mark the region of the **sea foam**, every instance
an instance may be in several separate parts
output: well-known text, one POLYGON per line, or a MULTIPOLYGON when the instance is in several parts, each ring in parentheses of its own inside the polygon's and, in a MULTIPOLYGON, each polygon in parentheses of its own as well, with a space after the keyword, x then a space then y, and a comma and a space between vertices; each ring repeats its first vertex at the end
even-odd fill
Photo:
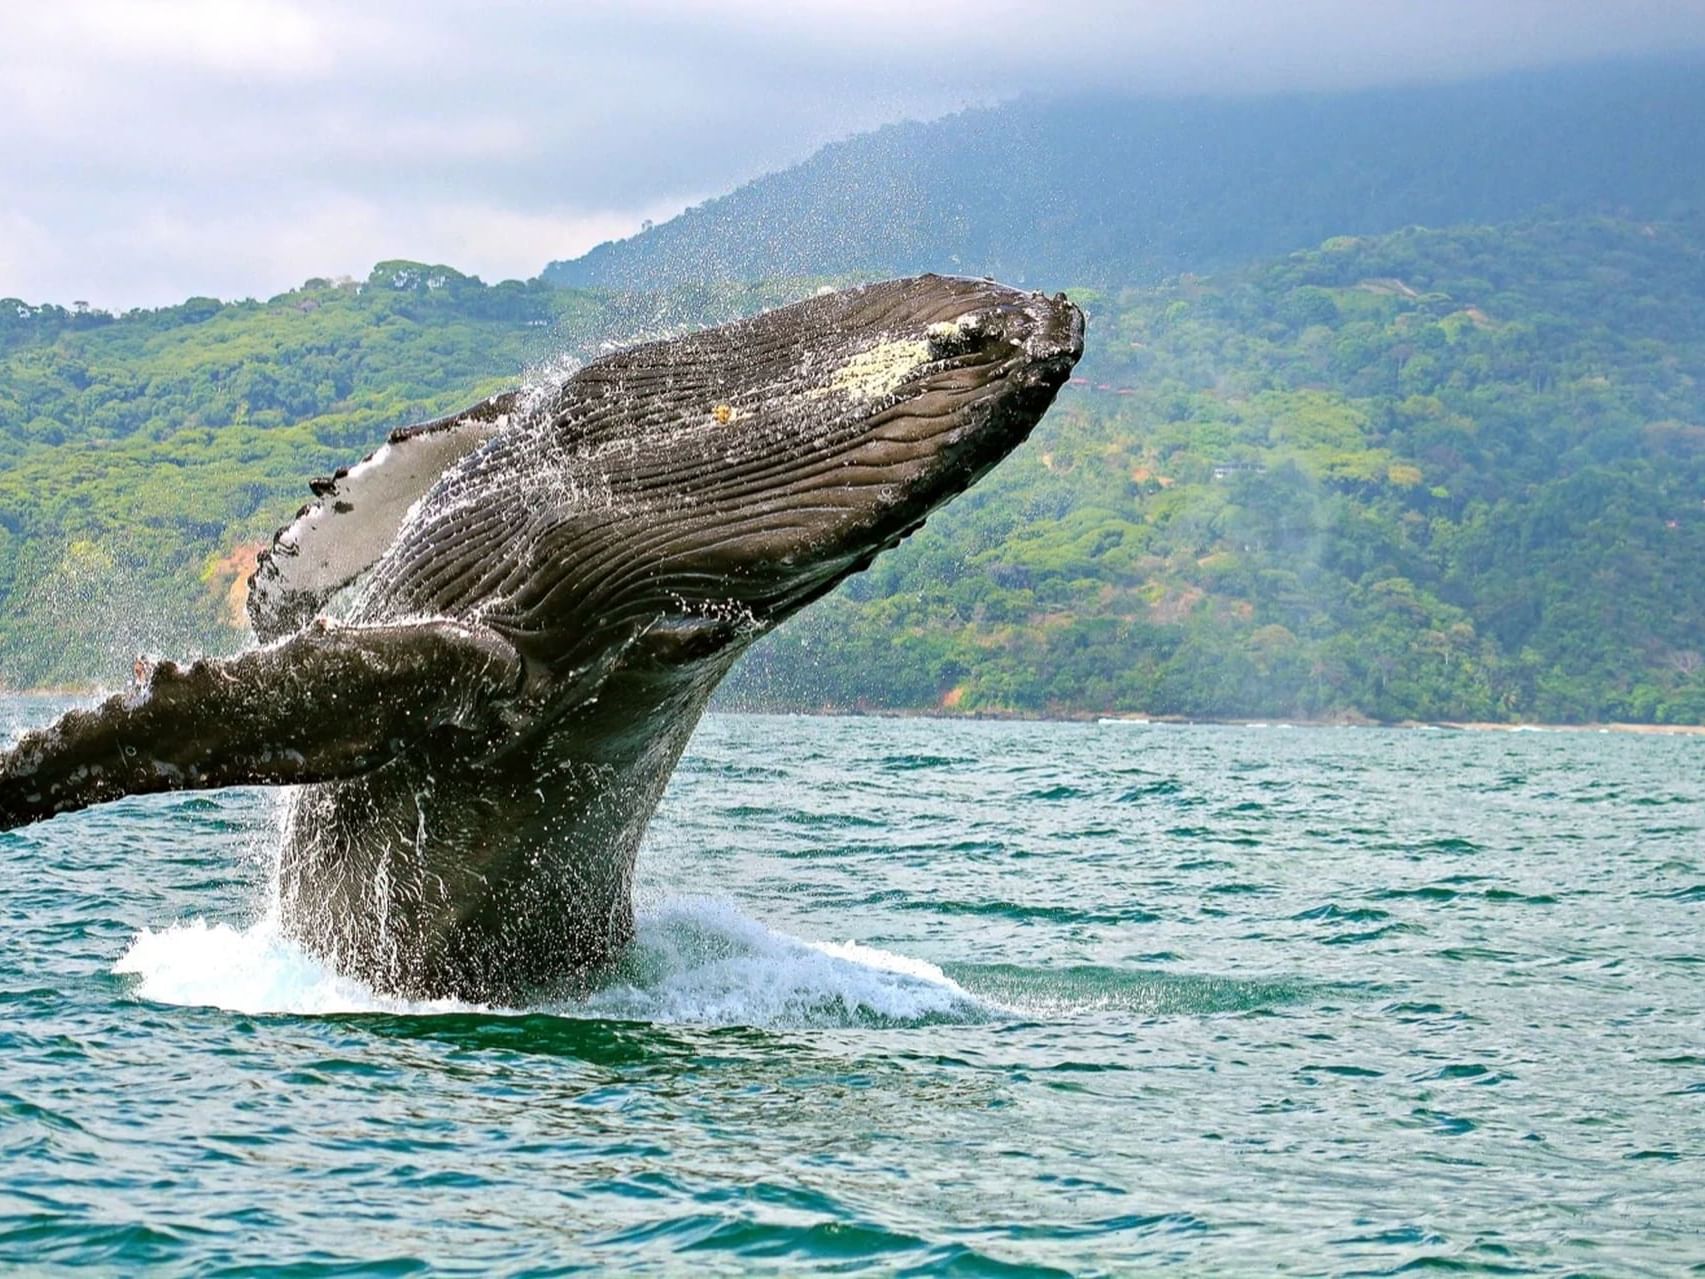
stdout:
POLYGON ((665 1023, 780 1027, 907 1024, 985 1020, 996 1011, 927 962, 851 941, 840 943, 810 941, 770 928, 723 899, 677 895, 662 899, 638 915, 634 945, 595 990, 576 999, 544 1000, 523 1009, 492 1008, 450 1000, 409 1000, 381 994, 360 981, 339 974, 282 934, 272 914, 245 929, 197 918, 138 933, 112 971, 137 978, 134 994, 157 1003, 211 1007, 251 1014, 317 1015, 367 1013, 418 1015, 520 1012, 665 1023))

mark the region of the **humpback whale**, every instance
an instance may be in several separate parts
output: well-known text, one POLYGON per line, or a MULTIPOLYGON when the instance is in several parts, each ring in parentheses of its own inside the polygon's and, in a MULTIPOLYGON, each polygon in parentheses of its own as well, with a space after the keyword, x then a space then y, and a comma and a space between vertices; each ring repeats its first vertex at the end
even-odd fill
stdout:
POLYGON ((25 735, 0 758, 0 830, 131 794, 236 785, 289 786, 278 880, 282 926, 310 951, 382 991, 500 1003, 586 979, 631 939, 633 867, 643 832, 712 690, 750 643, 894 546, 1025 440, 1083 352, 1083 315, 1071 302, 986 281, 928 275, 828 293, 748 319, 608 354, 543 393, 506 392, 457 415, 397 431, 366 461, 310 485, 316 498, 278 533, 252 576, 248 609, 259 645, 230 658, 158 663, 140 686, 25 735))

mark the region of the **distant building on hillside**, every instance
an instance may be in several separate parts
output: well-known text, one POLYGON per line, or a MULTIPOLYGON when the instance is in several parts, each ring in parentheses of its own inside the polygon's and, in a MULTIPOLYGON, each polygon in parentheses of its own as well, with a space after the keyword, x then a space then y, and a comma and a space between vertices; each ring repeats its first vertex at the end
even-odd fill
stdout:
POLYGON ((1216 481, 1222 481, 1232 476, 1242 474, 1264 474, 1267 468, 1263 463, 1248 461, 1233 461, 1216 464, 1212 471, 1212 478, 1216 481))

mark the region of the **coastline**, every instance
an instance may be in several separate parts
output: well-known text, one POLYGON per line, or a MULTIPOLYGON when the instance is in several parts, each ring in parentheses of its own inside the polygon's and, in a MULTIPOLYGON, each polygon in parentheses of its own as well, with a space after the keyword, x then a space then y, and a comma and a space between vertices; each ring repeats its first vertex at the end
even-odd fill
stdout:
POLYGON ((1590 731, 1677 736, 1705 735, 1705 725, 1683 724, 1656 724, 1619 722, 1580 724, 1538 724, 1483 722, 1441 723, 1436 727, 1474 731, 1534 731, 1547 732, 1562 731, 1575 732, 1590 731))
MULTIPOLYGON (((1624 722, 1557 723, 1524 721, 1380 721, 1358 716, 1318 719, 1277 716, 1198 717, 1114 711, 1060 711, 1033 713, 989 709, 962 711, 931 707, 917 708, 740 706, 712 704, 711 711, 740 714, 800 715, 828 718, 919 718, 971 721, 1089 723, 1130 727, 1200 725, 1233 727, 1360 728, 1464 731, 1471 732, 1601 732, 1659 736, 1705 736, 1705 724, 1671 724, 1624 722)), ((61 698, 105 697, 118 690, 108 686, 91 684, 24 689, 0 688, 0 697, 61 698)))
POLYGON ((811 707, 712 705, 712 710, 728 713, 863 718, 917 718, 969 721, 1084 723, 1159 727, 1197 725, 1236 727, 1348 728, 1434 730, 1481 732, 1608 732, 1666 736, 1705 736, 1705 724, 1668 724, 1632 722, 1442 721, 1382 721, 1354 715, 1321 719, 1257 715, 1202 717, 1122 711, 1055 711, 1036 713, 994 709, 953 710, 936 707, 896 708, 815 706, 811 707))

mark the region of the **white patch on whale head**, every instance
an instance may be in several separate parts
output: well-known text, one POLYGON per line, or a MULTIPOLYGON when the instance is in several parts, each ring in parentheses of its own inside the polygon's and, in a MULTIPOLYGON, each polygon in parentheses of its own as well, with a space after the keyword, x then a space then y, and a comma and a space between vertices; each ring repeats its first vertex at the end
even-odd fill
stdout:
POLYGON ((930 360, 930 344, 923 339, 902 339, 880 343, 852 357, 831 374, 828 386, 816 394, 839 391, 854 399, 873 400, 892 393, 916 368, 930 360))

